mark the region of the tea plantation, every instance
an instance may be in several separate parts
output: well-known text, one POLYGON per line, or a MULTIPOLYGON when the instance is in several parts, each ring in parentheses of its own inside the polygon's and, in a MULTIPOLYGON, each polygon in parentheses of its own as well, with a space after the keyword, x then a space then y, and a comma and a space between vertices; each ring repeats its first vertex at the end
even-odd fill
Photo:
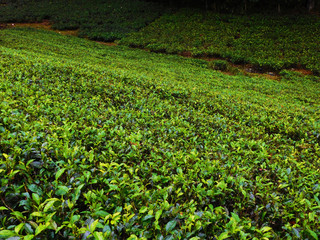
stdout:
POLYGON ((109 47, 83 39, 33 29, 7 29, 0 32, 0 239, 195 239, 319 239, 320 231, 320 83, 318 77, 301 75, 295 72, 283 71, 281 81, 242 75, 231 76, 208 68, 206 61, 134 50, 123 46, 109 47))
POLYGON ((164 10, 159 4, 144 2, 140 0, 89 0, 74 0, 70 1, 60 0, 39 0, 37 1, 8 1, 6 5, 0 6, 0 23, 11 22, 40 22, 44 20, 50 20, 53 24, 53 28, 59 30, 79 30, 79 36, 95 40, 108 41, 113 41, 122 38, 131 32, 139 30, 160 16, 164 10))
POLYGON ((138 32, 133 33, 129 36, 121 40, 121 44, 138 47, 144 47, 157 52, 178 53, 189 53, 194 56, 202 56, 221 57, 229 60, 234 63, 250 63, 259 71, 275 71, 287 68, 306 68, 319 75, 320 73, 320 22, 318 16, 302 15, 274 16, 252 15, 244 16, 216 14, 212 12, 204 12, 187 9, 183 9, 174 14, 166 14, 138 32))

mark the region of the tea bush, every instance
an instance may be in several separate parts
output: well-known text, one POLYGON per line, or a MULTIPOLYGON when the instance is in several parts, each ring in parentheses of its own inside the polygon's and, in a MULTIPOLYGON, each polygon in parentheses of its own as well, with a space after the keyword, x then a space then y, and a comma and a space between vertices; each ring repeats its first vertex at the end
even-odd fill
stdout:
POLYGON ((228 62, 224 60, 212 60, 214 61, 210 61, 208 64, 208 67, 214 70, 219 70, 223 71, 227 70, 227 69, 229 66, 228 62))
POLYGON ((109 47, 82 39, 64 36, 55 33, 29 29, 7 29, 0 32, 0 216, 0 238, 25 239, 252 239, 318 239, 320 226, 320 171, 320 83, 313 77, 301 77, 301 81, 291 81, 289 73, 280 81, 273 81, 262 77, 232 76, 208 69, 205 61, 152 53, 121 47, 109 47))
POLYGON ((189 52, 195 56, 207 56, 222 57, 236 63, 252 63, 259 71, 279 70, 293 67, 306 68, 318 74, 320 69, 320 41, 320 22, 316 16, 272 16, 254 15, 244 16, 216 14, 211 12, 203 12, 194 10, 184 9, 174 14, 166 14, 138 32, 133 33, 120 41, 122 44, 137 47, 144 47, 154 51, 171 52, 179 52, 177 53, 189 52))
POLYGON ((40 22, 43 20, 51 20, 53 23, 53 28, 60 30, 70 30, 79 29, 79 35, 83 37, 87 37, 91 39, 105 41, 113 41, 121 38, 125 36, 129 33, 138 30, 159 17, 163 10, 160 5, 137 0, 120 0, 116 1, 108 0, 98 0, 90 1, 82 0, 68 1, 56 0, 54 1, 44 0, 38 1, 25 1, 23 5, 20 1, 17 3, 13 2, 6 5, 0 6, 0 22, 40 22))

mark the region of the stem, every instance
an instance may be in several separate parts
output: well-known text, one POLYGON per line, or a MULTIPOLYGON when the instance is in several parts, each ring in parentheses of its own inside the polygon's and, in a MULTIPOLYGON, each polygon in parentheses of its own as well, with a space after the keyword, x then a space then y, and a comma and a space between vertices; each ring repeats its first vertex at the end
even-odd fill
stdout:
POLYGON ((7 205, 2 196, 1 195, 1 199, 2 203, 6 206, 5 207, 9 209, 13 212, 14 210, 10 207, 7 205))

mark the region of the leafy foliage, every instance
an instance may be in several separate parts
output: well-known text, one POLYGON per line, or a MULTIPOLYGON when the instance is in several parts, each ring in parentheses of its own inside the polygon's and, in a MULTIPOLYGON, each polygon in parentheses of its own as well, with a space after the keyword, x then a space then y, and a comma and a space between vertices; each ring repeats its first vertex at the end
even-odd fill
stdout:
POLYGON ((192 10, 184 9, 175 14, 168 14, 163 16, 145 28, 121 40, 122 44, 130 46, 143 47, 159 52, 177 53, 190 52, 195 56, 213 56, 225 58, 235 63, 250 63, 262 71, 267 70, 280 70, 285 68, 298 67, 303 67, 313 71, 318 74, 320 73, 320 48, 319 50, 320 42, 320 23, 317 17, 311 16, 264 16, 260 15, 242 16, 215 14, 211 12, 203 12, 192 10))
POLYGON ((120 0, 116 1, 108 0, 97 0, 91 1, 81 0, 69 1, 57 0, 53 1, 45 0, 39 1, 26 1, 24 5, 19 2, 0 6, 0 22, 32 22, 46 20, 50 20, 54 23, 53 28, 60 30, 70 30, 79 29, 79 35, 83 37, 87 37, 91 39, 105 41, 113 41, 121 38, 125 36, 129 33, 138 30, 159 17, 163 9, 160 5, 153 3, 148 3, 137 0, 120 0))
POLYGON ((219 70, 223 71, 227 70, 227 69, 229 65, 227 61, 223 60, 212 60, 214 61, 210 61, 208 64, 208 67, 213 69, 214 70, 219 70))
POLYGON ((319 176, 320 144, 320 84, 315 77, 305 77, 289 72, 283 72, 283 79, 279 82, 260 77, 232 76, 208 69, 205 61, 152 53, 121 47, 109 47, 85 40, 32 29, 10 29, 0 31, 0 196, 0 238, 19 237, 23 239, 194 239, 284 239, 318 239, 320 226, 319 176))

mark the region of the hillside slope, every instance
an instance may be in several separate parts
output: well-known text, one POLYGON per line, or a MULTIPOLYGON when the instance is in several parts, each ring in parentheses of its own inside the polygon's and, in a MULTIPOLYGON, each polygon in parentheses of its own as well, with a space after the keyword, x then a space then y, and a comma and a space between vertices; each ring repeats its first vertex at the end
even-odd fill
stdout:
POLYGON ((320 43, 320 24, 318 16, 302 15, 274 16, 275 15, 244 15, 246 16, 235 15, 217 14, 213 12, 209 12, 197 11, 193 9, 183 9, 173 14, 166 14, 139 31, 131 33, 128 37, 121 39, 120 43, 131 46, 148 48, 153 51, 173 53, 188 54, 195 56, 199 56, 222 57, 234 63, 239 63, 252 64, 257 71, 265 71, 295 68, 305 68, 319 75, 320 71, 320 53, 319 49, 320 43))
POLYGON ((242 75, 232 76, 208 69, 205 61, 158 54, 121 47, 109 47, 82 39, 31 29, 10 29, 0 31, 0 173, 1 180, 0 201, 0 238, 19 236, 24 239, 65 239, 69 237, 88 239, 213 239, 239 239, 300 237, 304 239, 316 239, 320 228, 319 173, 320 161, 320 84, 315 77, 304 77, 288 71, 280 82, 258 77, 254 78, 242 75))

